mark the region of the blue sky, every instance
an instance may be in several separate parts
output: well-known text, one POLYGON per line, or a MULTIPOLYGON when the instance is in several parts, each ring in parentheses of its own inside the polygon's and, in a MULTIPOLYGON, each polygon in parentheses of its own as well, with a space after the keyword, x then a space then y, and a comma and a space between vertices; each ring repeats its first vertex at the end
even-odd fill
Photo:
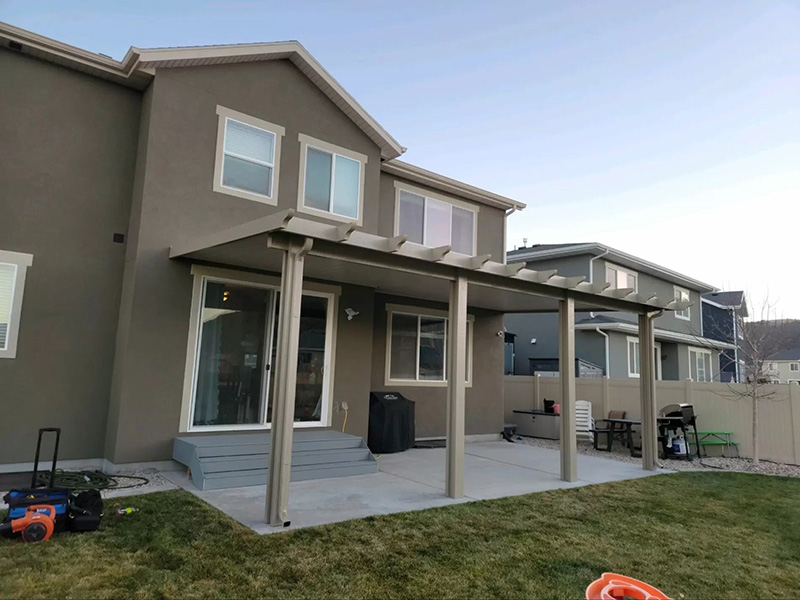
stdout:
POLYGON ((800 0, 629 1, 415 2, 209 2, 193 1, 38 2, 0 0, 1 20, 119 60, 130 46, 152 47, 298 39, 408 150, 405 160, 528 203, 528 209, 509 218, 509 244, 599 241, 726 289, 746 289, 758 304, 768 295, 783 316, 800 318, 800 279, 797 266, 800 195, 800 0))

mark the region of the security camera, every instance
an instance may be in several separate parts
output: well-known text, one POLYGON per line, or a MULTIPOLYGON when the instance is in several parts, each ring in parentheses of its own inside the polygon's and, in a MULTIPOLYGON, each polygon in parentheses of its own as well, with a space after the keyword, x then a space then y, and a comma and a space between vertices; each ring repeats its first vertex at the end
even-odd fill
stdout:
POLYGON ((348 321, 350 321, 356 316, 360 314, 359 312, 351 308, 346 308, 345 311, 348 321))

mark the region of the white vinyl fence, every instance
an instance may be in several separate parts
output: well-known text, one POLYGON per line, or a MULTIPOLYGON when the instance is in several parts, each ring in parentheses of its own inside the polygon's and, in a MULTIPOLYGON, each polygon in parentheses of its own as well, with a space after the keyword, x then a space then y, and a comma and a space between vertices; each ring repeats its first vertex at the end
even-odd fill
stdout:
MULTIPOLYGON (((692 403, 696 414, 698 431, 721 430, 732 431, 742 457, 752 457, 752 401, 748 398, 739 398, 732 390, 746 391, 746 386, 739 384, 701 383, 689 381, 657 381, 657 408, 676 403, 692 403)), ((759 442, 760 458, 791 464, 800 464, 800 386, 795 384, 762 386, 762 392, 773 394, 759 402, 759 442)), ((576 400, 586 400, 592 404, 592 414, 595 419, 605 418, 610 410, 625 410, 629 418, 641 418, 639 381, 635 379, 611 379, 604 377, 600 379, 576 378, 576 400)), ((506 376, 504 380, 505 422, 513 422, 512 410, 542 409, 544 398, 560 402, 560 382, 558 378, 531 376, 506 376)))

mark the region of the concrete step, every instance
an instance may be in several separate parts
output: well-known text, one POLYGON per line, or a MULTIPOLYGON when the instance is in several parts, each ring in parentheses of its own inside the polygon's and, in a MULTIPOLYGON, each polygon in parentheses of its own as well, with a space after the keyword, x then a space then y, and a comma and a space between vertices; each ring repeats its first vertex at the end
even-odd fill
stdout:
MULTIPOLYGON (((326 465, 323 469, 316 465, 309 465, 292 469, 291 476, 291 481, 301 481, 369 474, 377 472, 377 464, 373 462, 361 461, 361 462, 326 465)), ((202 489, 209 490, 263 485, 267 485, 268 469, 255 469, 248 471, 226 472, 209 474, 205 476, 202 489)))

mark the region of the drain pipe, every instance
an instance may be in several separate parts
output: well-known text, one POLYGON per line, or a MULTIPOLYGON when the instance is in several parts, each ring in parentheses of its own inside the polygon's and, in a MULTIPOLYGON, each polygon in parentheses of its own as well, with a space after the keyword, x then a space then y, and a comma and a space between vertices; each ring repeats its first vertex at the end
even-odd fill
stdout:
POLYGON ((507 247, 506 249, 507 241, 507 225, 508 217, 518 210, 516 206, 513 206, 505 211, 504 225, 503 238, 503 264, 507 264, 507 247))
POLYGON ((589 276, 588 281, 590 284, 594 283, 593 270, 593 265, 594 261, 607 255, 611 251, 607 248, 605 251, 598 255, 592 257, 589 261, 589 276))
POLYGON ((608 334, 603 331, 600 327, 595 328, 596 332, 605 338, 604 345, 605 343, 605 375, 610 377, 610 354, 609 356, 610 348, 610 343, 608 334))

